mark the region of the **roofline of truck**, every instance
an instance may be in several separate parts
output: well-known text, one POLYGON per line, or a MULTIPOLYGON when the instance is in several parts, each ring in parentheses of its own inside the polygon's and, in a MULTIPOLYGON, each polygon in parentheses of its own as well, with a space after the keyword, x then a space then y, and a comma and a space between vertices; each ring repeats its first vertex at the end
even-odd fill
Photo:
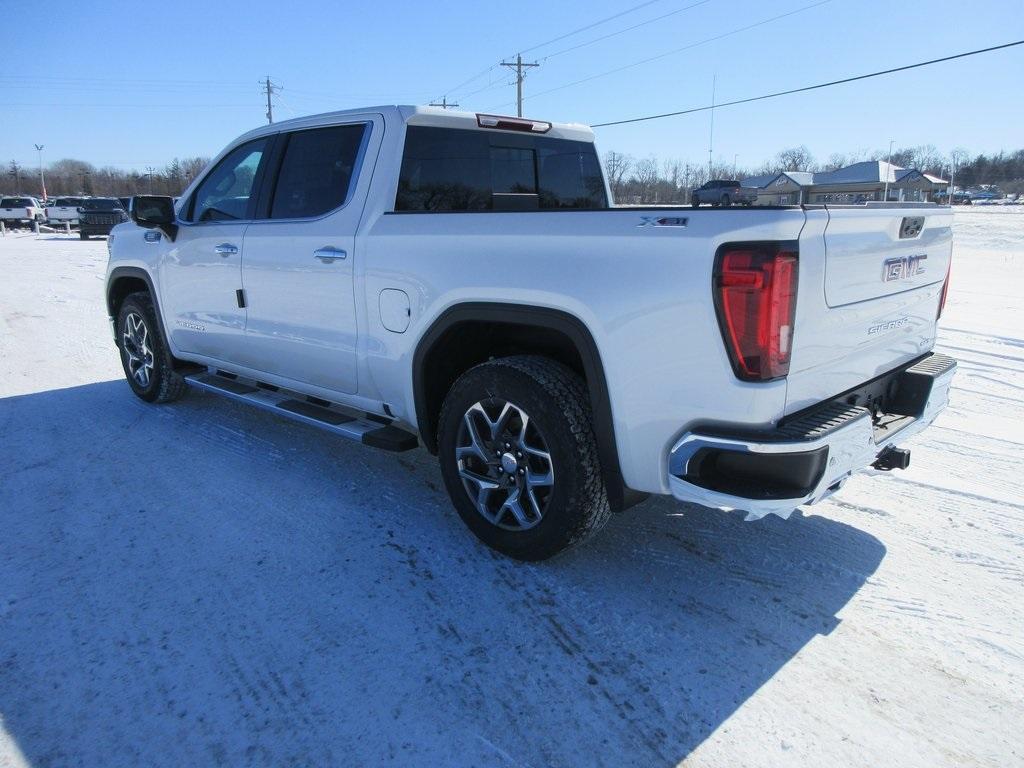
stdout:
MULTIPOLYGON (((478 130, 504 130, 492 128, 481 128, 477 122, 477 113, 426 106, 408 105, 376 105, 362 108, 321 113, 291 119, 259 127, 244 134, 230 144, 236 145, 242 140, 247 140, 284 131, 329 125, 354 117, 377 114, 412 125, 421 125, 478 130)), ((548 137, 590 142, 594 142, 594 132, 589 126, 577 123, 560 123, 550 122, 551 129, 543 134, 548 137)))

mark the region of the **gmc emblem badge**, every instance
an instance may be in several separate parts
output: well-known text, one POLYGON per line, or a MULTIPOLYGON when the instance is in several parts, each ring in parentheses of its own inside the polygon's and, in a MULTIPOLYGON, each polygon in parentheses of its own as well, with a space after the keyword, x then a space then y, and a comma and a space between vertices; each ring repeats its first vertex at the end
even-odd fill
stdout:
POLYGON ((904 279, 910 279, 925 272, 924 262, 927 258, 926 254, 917 255, 887 259, 884 263, 883 274, 883 282, 889 282, 904 279))

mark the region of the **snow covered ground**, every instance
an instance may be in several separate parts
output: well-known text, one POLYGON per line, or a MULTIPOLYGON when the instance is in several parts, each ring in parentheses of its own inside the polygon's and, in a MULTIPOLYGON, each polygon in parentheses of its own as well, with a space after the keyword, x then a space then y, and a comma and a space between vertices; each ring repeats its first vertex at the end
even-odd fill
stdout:
POLYGON ((203 393, 162 408, 142 404, 124 384, 101 302, 105 244, 52 235, 9 234, 0 240, 0 766, 372 765, 589 766, 1006 766, 1024 763, 1024 488, 1024 209, 1016 207, 957 209, 953 284, 939 348, 961 360, 952 406, 913 446, 913 466, 904 473, 856 477, 838 497, 790 518, 746 523, 735 516, 655 499, 617 517, 594 543, 546 564, 527 566, 492 555, 469 535, 446 500, 435 461, 423 451, 395 458, 203 393))

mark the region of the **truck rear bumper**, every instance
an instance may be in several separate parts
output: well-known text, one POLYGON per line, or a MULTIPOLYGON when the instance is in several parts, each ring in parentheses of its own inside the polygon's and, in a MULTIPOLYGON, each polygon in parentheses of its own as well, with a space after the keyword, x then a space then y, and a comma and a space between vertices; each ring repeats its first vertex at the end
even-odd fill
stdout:
POLYGON ((931 354, 839 396, 783 420, 776 428, 764 431, 718 429, 688 431, 674 446, 669 455, 669 481, 672 494, 677 499, 717 508, 746 510, 750 520, 773 514, 785 517, 799 505, 816 503, 838 490, 853 473, 869 466, 896 443, 917 434, 929 425, 946 406, 957 361, 942 354, 931 354))

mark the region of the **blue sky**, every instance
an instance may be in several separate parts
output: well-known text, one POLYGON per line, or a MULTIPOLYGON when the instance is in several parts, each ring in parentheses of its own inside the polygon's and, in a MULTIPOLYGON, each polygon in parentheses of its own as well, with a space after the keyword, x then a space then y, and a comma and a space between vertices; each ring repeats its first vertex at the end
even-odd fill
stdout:
MULTIPOLYGON (((632 11, 642 0, 538 0, 362 3, 336 2, 203 2, 145 3, 89 1, 62 5, 62 24, 0 29, 4 65, 0 79, 0 163, 16 159, 31 168, 38 161, 32 143, 43 143, 45 162, 68 156, 128 169, 164 165, 174 156, 213 155, 231 138, 265 121, 258 79, 268 74, 285 88, 276 100, 275 119, 382 103, 423 103, 446 94, 471 111, 514 113, 514 90, 507 71, 497 67, 460 88, 454 87, 520 50, 543 66, 528 72, 524 112, 531 117, 593 123, 709 104, 715 76, 718 102, 830 80, 1024 38, 1024 1, 834 0, 810 8, 817 0, 656 0, 632 11), (562 86, 721 35, 720 39, 569 87, 562 86), (537 45, 624 10, 623 16, 541 47, 537 45), (560 52, 661 16, 665 18, 570 51, 560 52), (795 14, 733 35, 732 31, 791 11, 795 14)), ((715 159, 755 166, 784 147, 805 143, 820 160, 835 152, 926 144, 975 152, 1024 148, 1024 47, 853 84, 715 111, 715 159)), ((699 163, 707 162, 709 117, 701 114, 597 130, 599 149, 699 163)), ((23 4, 2 0, 8 10, 23 4)))

